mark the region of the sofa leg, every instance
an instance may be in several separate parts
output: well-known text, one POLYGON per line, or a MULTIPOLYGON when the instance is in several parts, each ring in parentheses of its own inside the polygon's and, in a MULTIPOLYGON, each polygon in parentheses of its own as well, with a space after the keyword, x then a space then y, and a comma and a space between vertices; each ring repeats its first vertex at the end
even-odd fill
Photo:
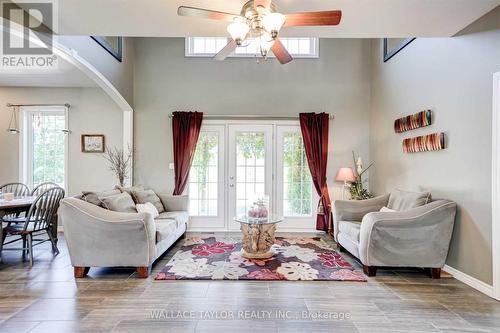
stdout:
POLYGON ((139 278, 147 278, 149 275, 150 271, 150 267, 149 266, 146 266, 142 267, 137 267, 137 269, 136 270, 139 278))
POLYGON ((432 279, 440 279, 441 275, 441 268, 431 268, 430 270, 430 274, 432 279))
POLYGON ((367 276, 371 277, 376 276, 377 268, 378 267, 372 266, 363 265, 363 271, 367 276))
POLYGON ((337 248, 339 252, 344 252, 344 248, 339 244, 341 243, 337 243, 337 248))
POLYGON ((83 278, 88 274, 90 267, 85 267, 75 266, 74 269, 74 277, 77 278, 83 278))

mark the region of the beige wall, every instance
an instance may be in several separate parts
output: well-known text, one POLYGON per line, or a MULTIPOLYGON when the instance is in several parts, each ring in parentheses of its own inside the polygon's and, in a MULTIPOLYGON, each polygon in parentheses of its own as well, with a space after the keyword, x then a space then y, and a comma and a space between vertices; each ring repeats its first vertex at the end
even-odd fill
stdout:
POLYGON ((111 147, 115 146, 122 147, 122 125, 123 113, 109 97, 100 88, 16 88, 0 87, 0 154, 1 158, 0 169, 0 183, 4 183, 18 180, 18 168, 19 136, 10 134, 6 132, 9 122, 11 113, 10 109, 6 107, 6 103, 71 103, 69 114, 69 128, 71 132, 69 138, 68 195, 78 194, 83 190, 93 190, 111 188, 117 183, 114 178, 101 154, 85 154, 80 152, 80 134, 105 134, 107 146, 111 147))
POLYGON ((173 171, 168 169, 168 164, 173 161, 171 125, 168 115, 175 110, 197 110, 209 114, 252 114, 297 115, 301 112, 328 112, 336 116, 331 123, 329 168, 327 176, 333 197, 337 197, 338 187, 333 188, 335 173, 340 166, 352 164, 351 150, 355 150, 367 160, 369 151, 368 134, 368 120, 370 83, 369 78, 370 50, 368 41, 350 39, 320 40, 320 59, 297 59, 284 67, 273 59, 258 65, 254 59, 231 58, 219 63, 211 59, 184 58, 184 39, 174 38, 140 38, 136 42, 134 93, 136 158, 135 163, 135 182, 148 185, 158 190, 173 190, 173 171))
POLYGON ((492 99, 493 73, 500 71, 500 30, 466 34, 453 38, 417 39, 393 58, 386 63, 382 62, 381 40, 372 41, 372 106, 370 130, 371 156, 375 163, 372 171, 371 188, 380 195, 395 188, 432 190, 433 197, 455 200, 459 208, 447 264, 486 283, 492 284, 491 211, 491 189, 492 99), (445 151, 411 154, 402 154, 401 143, 403 138, 429 133, 444 130, 448 137, 448 147, 445 151), (395 118, 430 108, 434 111, 434 125, 402 134, 394 134, 393 125, 395 118))

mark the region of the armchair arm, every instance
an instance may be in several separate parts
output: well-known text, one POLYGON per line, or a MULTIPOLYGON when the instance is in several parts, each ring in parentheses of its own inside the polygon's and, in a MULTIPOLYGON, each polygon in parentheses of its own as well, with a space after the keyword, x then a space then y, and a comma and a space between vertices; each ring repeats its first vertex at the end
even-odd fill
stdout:
POLYGON ((338 225, 339 221, 361 221, 365 215, 371 212, 379 211, 383 207, 388 205, 389 195, 383 195, 371 199, 363 200, 335 200, 333 203, 333 207, 334 229, 335 239, 337 240, 338 229, 338 225))
POLYGON ((402 212, 376 212, 367 214, 362 220, 360 234, 359 253, 361 262, 365 265, 372 266, 415 267, 440 268, 444 266, 446 259, 452 234, 456 212, 456 203, 445 200, 438 200, 429 204, 402 212))
POLYGON ((188 211, 189 209, 189 196, 187 195, 173 195, 165 193, 159 193, 157 194, 161 201, 166 211, 188 211))
POLYGON ((65 198, 61 202, 58 214, 63 226, 64 232, 73 266, 89 267, 148 266, 152 263, 156 256, 156 228, 152 216, 146 213, 122 213, 107 210, 76 198, 65 198))

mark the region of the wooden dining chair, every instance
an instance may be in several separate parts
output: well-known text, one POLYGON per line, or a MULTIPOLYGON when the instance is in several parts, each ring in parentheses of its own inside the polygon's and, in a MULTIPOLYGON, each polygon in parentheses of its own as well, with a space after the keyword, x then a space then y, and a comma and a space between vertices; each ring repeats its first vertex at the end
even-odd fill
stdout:
POLYGON ((45 182, 38 185, 32 190, 30 195, 33 196, 37 196, 41 194, 50 188, 59 187, 59 185, 53 182, 45 182))
MULTIPOLYGON (((26 185, 22 183, 15 182, 11 182, 13 183, 8 183, 0 186, 0 193, 13 193, 15 197, 28 196, 30 195, 30 191, 27 185, 26 185)), ((2 220, 4 221, 9 218, 18 217, 22 214, 25 214, 23 213, 19 213, 15 214, 11 214, 4 216, 2 220)))
POLYGON ((52 251, 57 254, 59 253, 55 239, 50 229, 52 219, 57 212, 59 206, 60 200, 65 196, 65 190, 59 187, 55 187, 45 191, 36 198, 25 217, 19 217, 4 219, 8 224, 3 230, 2 243, 6 245, 19 241, 23 242, 23 248, 3 248, 3 250, 23 250, 23 258, 25 258, 26 251, 29 255, 30 266, 33 266, 33 246, 49 241, 52 243, 52 251), (48 238, 42 239, 35 239, 34 237, 42 236, 48 234, 48 238), (14 238, 5 242, 8 236, 14 238))
POLYGON ((8 183, 0 186, 0 192, 5 193, 13 193, 15 197, 24 196, 28 196, 30 195, 30 191, 27 185, 20 183, 12 182, 14 183, 8 183))

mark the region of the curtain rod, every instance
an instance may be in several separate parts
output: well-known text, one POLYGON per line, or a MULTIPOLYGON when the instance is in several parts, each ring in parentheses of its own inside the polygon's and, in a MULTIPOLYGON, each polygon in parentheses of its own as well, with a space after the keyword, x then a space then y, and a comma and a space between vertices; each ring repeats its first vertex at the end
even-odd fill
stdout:
POLYGON ((17 104, 7 103, 6 106, 8 107, 12 107, 29 106, 64 106, 70 108, 70 104, 69 103, 61 104, 17 104))
MULTIPOLYGON (((280 116, 258 115, 216 115, 204 114, 203 117, 204 119, 225 120, 243 120, 247 119, 256 120, 298 120, 300 116, 280 116)), ((335 119, 335 115, 329 115, 329 119, 335 119)), ((173 114, 169 114, 168 118, 173 118, 173 114)))

